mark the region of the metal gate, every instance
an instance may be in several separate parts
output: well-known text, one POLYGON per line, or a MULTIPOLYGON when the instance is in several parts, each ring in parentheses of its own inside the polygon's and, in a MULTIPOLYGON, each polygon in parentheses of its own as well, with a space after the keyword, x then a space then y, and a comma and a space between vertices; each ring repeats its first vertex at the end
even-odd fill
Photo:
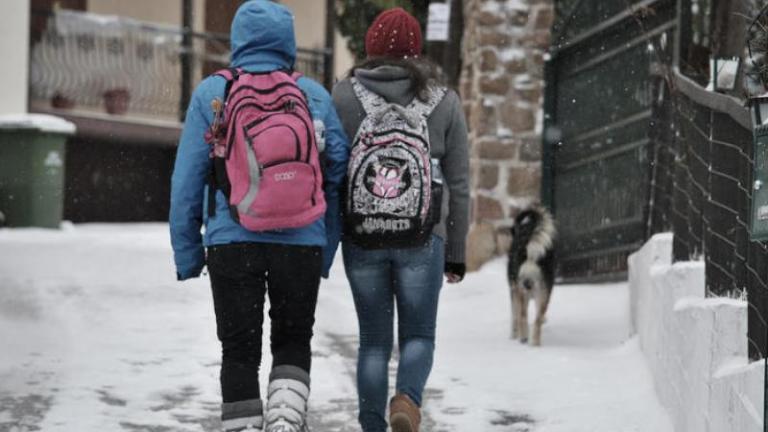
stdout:
POLYGON ((543 201, 554 210, 560 230, 559 255, 560 274, 567 280, 620 278, 626 276, 628 255, 640 247, 648 235, 647 218, 650 184, 649 133, 651 126, 652 89, 651 65, 656 63, 671 64, 677 38, 678 21, 676 0, 557 0, 556 4, 557 22, 555 26, 552 54, 547 64, 546 75, 543 201))

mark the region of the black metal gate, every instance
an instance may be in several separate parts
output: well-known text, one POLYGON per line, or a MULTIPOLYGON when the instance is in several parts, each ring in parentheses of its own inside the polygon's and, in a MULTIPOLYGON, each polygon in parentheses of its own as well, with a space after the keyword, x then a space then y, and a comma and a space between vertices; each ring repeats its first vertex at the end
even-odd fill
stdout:
POLYGON ((649 131, 651 126, 652 90, 651 64, 672 64, 676 46, 678 23, 677 2, 673 0, 558 0, 556 4, 557 18, 552 54, 547 64, 545 107, 545 152, 543 201, 555 211, 560 231, 559 255, 560 273, 566 280, 622 278, 626 275, 628 255, 640 247, 648 235, 647 218, 650 184, 649 131))

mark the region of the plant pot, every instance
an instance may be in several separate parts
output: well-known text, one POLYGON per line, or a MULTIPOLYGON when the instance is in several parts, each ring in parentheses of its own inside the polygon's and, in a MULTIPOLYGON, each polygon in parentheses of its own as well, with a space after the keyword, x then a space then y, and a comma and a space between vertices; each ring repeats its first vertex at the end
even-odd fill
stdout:
POLYGON ((68 110, 74 108, 75 102, 71 99, 65 96, 60 93, 55 93, 51 98, 51 107, 58 109, 64 109, 68 110))
POLYGON ((130 101, 130 92, 124 88, 116 88, 114 89, 108 90, 103 93, 104 102, 107 113, 114 115, 123 115, 127 113, 130 101))

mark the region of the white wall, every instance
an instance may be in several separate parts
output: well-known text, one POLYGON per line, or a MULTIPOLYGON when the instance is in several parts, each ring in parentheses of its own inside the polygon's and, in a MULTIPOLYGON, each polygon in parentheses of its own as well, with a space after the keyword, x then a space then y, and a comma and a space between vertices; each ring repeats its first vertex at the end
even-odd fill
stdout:
POLYGON ((340 80, 344 78, 355 64, 356 61, 347 44, 347 39, 342 36, 340 32, 337 31, 335 41, 335 57, 334 74, 336 79, 340 80))
POLYGON ((686 262, 672 264, 672 234, 662 234, 654 237, 638 252, 629 258, 630 276, 632 329, 639 336, 640 344, 649 364, 661 402, 669 412, 677 432, 762 432, 763 380, 763 362, 749 363, 747 353, 747 305, 744 301, 719 298, 705 298, 705 272, 703 262, 686 262))
POLYGON ((297 44, 300 48, 321 49, 325 47, 326 2, 318 0, 309 1, 305 0, 281 0, 281 3, 287 7, 293 12, 295 19, 295 24, 294 22, 297 44))
MULTIPOLYGON (((89 0, 87 6, 87 10, 92 13, 108 15, 116 15, 128 17, 143 21, 159 24, 175 26, 181 26, 182 20, 182 0, 89 0)), ((201 31, 204 27, 204 0, 193 0, 193 4, 195 20, 194 28, 201 31)))
POLYGON ((29 13, 30 9, 29 0, 3 0, 2 13, 0 13, 0 29, 2 29, 2 37, 0 37, 0 57, 3 65, 0 69, 0 114, 13 114, 26 113, 28 109, 28 95, 29 41, 29 13))
MULTIPOLYGON (((281 3, 293 11, 295 18, 295 31, 298 46, 303 48, 318 49, 325 49, 326 2, 317 0, 312 1, 302 0, 281 0, 281 3)), ((343 78, 356 61, 347 46, 346 41, 337 30, 334 44, 335 48, 334 73, 336 79, 343 78)))

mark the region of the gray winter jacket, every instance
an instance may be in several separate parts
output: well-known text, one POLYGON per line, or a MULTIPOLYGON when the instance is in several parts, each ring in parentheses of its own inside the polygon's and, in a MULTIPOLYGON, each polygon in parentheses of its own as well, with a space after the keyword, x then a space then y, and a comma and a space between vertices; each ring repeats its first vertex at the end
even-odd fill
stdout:
MULTIPOLYGON (((460 98, 455 92, 449 91, 430 116, 428 122, 432 158, 440 159, 447 192, 443 194, 442 213, 442 221, 434 228, 434 233, 446 240, 446 262, 455 263, 464 263, 466 240, 469 224, 469 166, 467 128, 460 98)), ((368 89, 380 95, 389 102, 407 106, 415 96, 411 89, 410 71, 396 66, 381 66, 371 70, 359 69, 355 72, 355 77, 368 89)), ((363 106, 355 95, 349 77, 339 82, 333 90, 333 97, 339 117, 351 142, 365 116, 363 106)))

